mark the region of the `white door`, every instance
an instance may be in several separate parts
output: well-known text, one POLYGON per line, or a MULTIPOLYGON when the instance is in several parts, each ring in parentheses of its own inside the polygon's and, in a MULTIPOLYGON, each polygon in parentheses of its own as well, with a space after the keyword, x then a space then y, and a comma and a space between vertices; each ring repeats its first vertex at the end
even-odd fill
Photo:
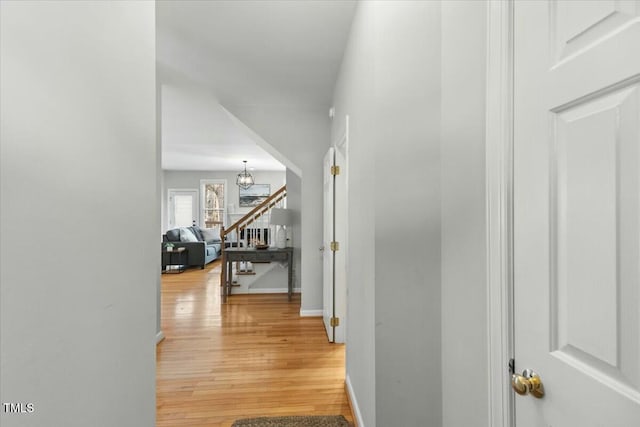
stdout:
POLYGON ((176 190, 170 189, 168 192, 168 197, 169 217, 168 219, 169 229, 180 227, 186 227, 199 224, 198 216, 198 194, 197 190, 176 190))
MULTIPOLYGON (((540 376, 545 396, 515 395, 516 427, 605 427, 640 427, 640 42, 639 1, 516 1, 514 5, 514 242, 514 336, 516 374, 530 368, 540 376)), ((528 387, 533 381, 520 382, 528 387)))
POLYGON ((346 240, 345 226, 346 222, 346 185, 344 181, 344 155, 338 150, 331 147, 325 157, 324 162, 324 212, 323 251, 323 318, 329 341, 339 343, 345 343, 346 301, 346 250, 345 246, 346 240))
POLYGON ((328 338, 330 342, 334 342, 335 338, 335 327, 331 320, 335 317, 334 288, 334 259, 334 253, 332 250, 332 243, 334 239, 334 177, 331 172, 334 165, 335 157, 335 150, 332 146, 324 157, 324 199, 323 238, 323 318, 328 338))

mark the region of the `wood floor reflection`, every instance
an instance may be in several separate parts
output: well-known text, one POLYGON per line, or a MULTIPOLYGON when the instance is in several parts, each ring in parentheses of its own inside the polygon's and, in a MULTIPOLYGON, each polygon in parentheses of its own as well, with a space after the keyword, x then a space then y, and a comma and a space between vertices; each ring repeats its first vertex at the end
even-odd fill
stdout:
POLYGON ((221 305, 219 293, 219 260, 201 270, 192 268, 181 274, 166 274, 162 276, 162 329, 166 338, 157 348, 157 426, 229 426, 237 419, 247 417, 285 415, 318 415, 341 414, 353 422, 344 387, 344 345, 328 344, 321 318, 299 318, 300 294, 295 294, 293 302, 288 302, 285 294, 245 295, 232 296, 227 304, 221 305))

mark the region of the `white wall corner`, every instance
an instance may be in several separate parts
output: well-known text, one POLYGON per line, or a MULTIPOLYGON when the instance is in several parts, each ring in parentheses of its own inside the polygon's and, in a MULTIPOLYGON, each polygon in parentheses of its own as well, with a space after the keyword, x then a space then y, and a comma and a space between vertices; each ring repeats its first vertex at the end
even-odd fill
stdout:
POLYGON ((355 394, 348 374, 346 374, 345 380, 345 384, 348 397, 351 407, 355 420, 355 427, 365 427, 360 409, 359 408, 355 394))
POLYGON ((249 135, 252 140, 261 148, 298 176, 302 178, 302 169, 291 161, 284 155, 252 129, 243 122, 236 116, 223 106, 220 105, 221 109, 227 114, 235 125, 249 135))

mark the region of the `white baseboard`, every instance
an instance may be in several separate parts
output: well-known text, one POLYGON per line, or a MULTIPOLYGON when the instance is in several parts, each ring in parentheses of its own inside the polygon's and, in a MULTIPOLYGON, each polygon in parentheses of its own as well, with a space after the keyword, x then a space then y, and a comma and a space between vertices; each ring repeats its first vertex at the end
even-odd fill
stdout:
POLYGON ((322 309, 318 310, 302 310, 301 308, 300 313, 300 317, 322 317, 323 315, 323 311, 322 309))
POLYGON ((351 408, 355 418, 355 423, 356 427, 365 427, 363 422, 361 413, 358 405, 357 400, 352 387, 349 375, 347 374, 345 379, 345 383, 349 400, 351 404, 351 408))
POLYGON ((162 331, 159 331, 156 335, 156 344, 159 344, 165 337, 162 331))
MULTIPOLYGON (((286 288, 251 288, 251 286, 248 290, 249 295, 250 294, 261 294, 282 293, 288 293, 288 289, 286 288)), ((295 293, 300 293, 302 289, 298 288, 294 288, 293 291, 295 293)))

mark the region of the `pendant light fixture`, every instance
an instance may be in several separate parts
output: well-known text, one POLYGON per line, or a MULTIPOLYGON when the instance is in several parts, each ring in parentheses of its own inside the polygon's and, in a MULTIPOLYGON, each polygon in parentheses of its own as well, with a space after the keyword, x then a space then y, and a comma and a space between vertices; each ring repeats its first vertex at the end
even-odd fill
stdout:
POLYGON ((244 171, 238 174, 237 177, 236 184, 241 188, 246 190, 254 184, 254 180, 253 176, 249 173, 247 172, 246 165, 247 161, 243 159, 244 165, 244 171))

